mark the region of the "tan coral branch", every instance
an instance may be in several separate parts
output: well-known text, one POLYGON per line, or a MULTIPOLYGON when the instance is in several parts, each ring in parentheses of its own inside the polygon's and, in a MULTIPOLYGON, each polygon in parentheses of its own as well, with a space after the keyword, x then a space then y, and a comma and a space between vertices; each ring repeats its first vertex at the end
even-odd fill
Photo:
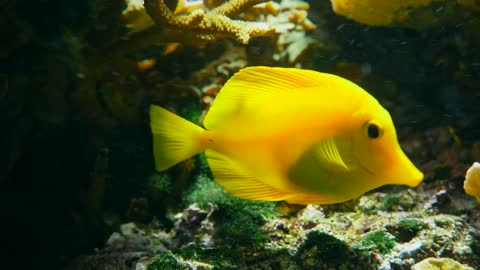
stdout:
POLYGON ((267 23, 257 22, 250 22, 238 20, 233 20, 227 16, 239 13, 245 9, 259 3, 265 2, 267 0, 234 0, 226 2, 218 7, 206 12, 200 9, 195 10, 191 13, 187 15, 175 15, 166 5, 163 0, 145 0, 145 8, 147 12, 152 18, 157 25, 162 25, 179 31, 188 30, 185 34, 189 34, 201 40, 209 41, 226 37, 230 37, 243 44, 247 44, 252 37, 269 35, 275 33, 275 28, 267 23))
POLYGON ((215 8, 210 11, 212 14, 216 14, 228 16, 234 15, 239 13, 257 4, 265 2, 268 2, 268 0, 235 0, 231 1, 228 1, 221 5, 215 8))
POLYGON ((174 28, 186 28, 184 29, 192 28, 198 25, 204 18, 205 13, 202 9, 198 9, 187 15, 176 15, 168 8, 163 0, 145 0, 144 5, 147 12, 156 24, 174 28))

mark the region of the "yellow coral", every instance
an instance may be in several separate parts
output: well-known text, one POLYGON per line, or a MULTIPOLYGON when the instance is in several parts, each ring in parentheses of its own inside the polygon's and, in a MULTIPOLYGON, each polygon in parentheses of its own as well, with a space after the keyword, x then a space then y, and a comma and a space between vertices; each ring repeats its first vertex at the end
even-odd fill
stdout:
POLYGON ((480 201, 480 163, 476 162, 474 162, 471 167, 467 170, 464 183, 464 189, 466 193, 476 198, 479 203, 480 201))
MULTIPOLYGON (((451 0, 436 1, 428 0, 331 0, 332 6, 335 13, 346 17, 361 23, 373 26, 380 26, 401 25, 409 19, 410 19, 415 10, 435 4, 444 5, 449 4, 451 0)), ((457 0, 456 3, 460 6, 479 11, 480 7, 480 3, 476 0, 457 0)), ((438 18, 432 18, 433 21, 438 20, 438 18)))
POLYGON ((331 0, 333 9, 335 13, 365 24, 375 26, 385 26, 390 25, 395 21, 403 21, 408 15, 408 9, 423 6, 430 4, 431 0, 388 0, 390 1, 382 0, 331 0))
POLYGON ((458 3, 464 6, 472 8, 474 10, 479 11, 480 9, 480 1, 476 0, 457 0, 458 3))
POLYGON ((474 269, 468 266, 463 265, 454 260, 450 258, 427 258, 416 264, 410 269, 415 270, 474 270, 474 269))

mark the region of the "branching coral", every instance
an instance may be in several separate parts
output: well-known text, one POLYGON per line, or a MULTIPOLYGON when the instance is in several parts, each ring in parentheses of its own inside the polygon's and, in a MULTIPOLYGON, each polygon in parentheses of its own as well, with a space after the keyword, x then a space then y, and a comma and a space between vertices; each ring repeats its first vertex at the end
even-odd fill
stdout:
POLYGON ((276 51, 273 56, 274 60, 281 61, 286 60, 290 63, 295 63, 301 54, 313 43, 313 39, 308 36, 306 32, 315 29, 316 25, 308 19, 307 15, 310 5, 306 2, 299 0, 282 0, 278 2, 263 0, 235 0, 231 1, 213 0, 178 0, 175 10, 169 8, 163 0, 135 0, 126 0, 126 5, 123 14, 127 28, 130 28, 129 40, 143 40, 142 44, 159 44, 171 42, 165 50, 165 55, 175 50, 179 43, 196 47, 202 47, 208 42, 226 38, 230 38, 242 44, 247 44, 254 37, 266 36, 274 38, 277 44, 276 51))
POLYGON ((182 35, 186 35, 193 40, 208 41, 216 40, 222 38, 231 38, 243 44, 247 44, 252 37, 270 35, 275 33, 275 28, 267 23, 259 22, 251 22, 231 19, 230 17, 241 12, 250 7, 259 3, 265 2, 265 0, 235 0, 229 1, 215 8, 208 11, 201 9, 196 9, 188 14, 174 14, 167 6, 163 0, 145 0, 145 8, 148 13, 156 24, 160 26, 165 26, 173 30, 180 31, 182 35))
POLYGON ((275 60, 279 61, 283 59, 287 59, 289 63, 295 63, 301 54, 307 49, 310 44, 314 43, 314 39, 307 36, 306 31, 312 30, 316 28, 316 25, 307 18, 307 12, 310 7, 308 3, 302 1, 282 0, 278 6, 278 15, 274 16, 271 15, 267 16, 266 21, 277 28, 277 32, 280 33, 277 42, 278 51, 273 56, 275 60))
POLYGON ((127 28, 131 29, 131 33, 142 31, 152 26, 153 22, 146 12, 143 6, 144 4, 143 0, 131 0, 126 2, 126 8, 123 10, 122 14, 125 20, 126 20, 126 24, 127 28))

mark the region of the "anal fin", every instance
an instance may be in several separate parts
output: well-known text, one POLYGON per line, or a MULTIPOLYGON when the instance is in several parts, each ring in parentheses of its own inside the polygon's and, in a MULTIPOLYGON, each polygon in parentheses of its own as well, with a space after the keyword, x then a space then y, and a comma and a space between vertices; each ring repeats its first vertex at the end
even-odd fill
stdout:
POLYGON ((291 204, 305 204, 303 205, 310 204, 329 204, 336 203, 344 201, 333 197, 328 197, 317 194, 297 194, 288 198, 286 201, 291 204))
POLYGON ((206 155, 208 163, 216 180, 222 187, 235 196, 245 199, 255 200, 276 201, 285 200, 289 198, 292 194, 278 190, 260 181, 249 175, 241 165, 237 162, 226 156, 213 150, 206 150, 206 155))

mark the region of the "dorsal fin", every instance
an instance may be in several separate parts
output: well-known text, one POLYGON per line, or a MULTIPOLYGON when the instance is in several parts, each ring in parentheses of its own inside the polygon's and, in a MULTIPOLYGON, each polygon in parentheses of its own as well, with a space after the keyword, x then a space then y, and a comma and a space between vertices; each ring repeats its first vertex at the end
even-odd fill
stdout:
POLYGON ((333 79, 338 77, 334 75, 317 72, 315 71, 291 68, 267 67, 260 66, 256 67, 248 67, 241 70, 228 80, 216 98, 203 123, 204 127, 209 130, 216 129, 229 120, 231 120, 238 113, 249 108, 249 105, 266 95, 279 94, 297 90, 300 88, 309 88, 326 84, 334 83, 333 79))

